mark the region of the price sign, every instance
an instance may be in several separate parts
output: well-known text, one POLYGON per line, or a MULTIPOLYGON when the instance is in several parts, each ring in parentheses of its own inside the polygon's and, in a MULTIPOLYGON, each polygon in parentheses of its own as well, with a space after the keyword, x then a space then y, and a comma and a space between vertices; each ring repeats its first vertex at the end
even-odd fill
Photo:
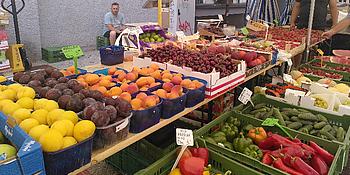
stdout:
POLYGON ((283 74, 283 80, 287 82, 292 83, 294 82, 294 80, 291 75, 287 74, 283 74))
POLYGON ((246 105, 248 102, 251 102, 252 104, 251 97, 253 93, 252 91, 245 87, 238 98, 239 101, 246 105))
POLYGON ((178 39, 179 40, 181 41, 186 37, 183 31, 177 31, 175 32, 178 39))
POLYGON ((78 57, 76 58, 83 56, 84 54, 80 46, 78 45, 74 45, 70 46, 67 46, 62 48, 62 51, 66 58, 71 58, 78 57))
POLYGON ((177 145, 181 145, 192 146, 194 145, 193 132, 192 130, 184 129, 177 128, 176 131, 176 141, 177 145))
POLYGON ((274 118, 268 118, 264 120, 262 124, 262 126, 268 126, 273 127, 271 126, 276 126, 282 130, 288 137, 293 138, 279 123, 279 120, 274 118))

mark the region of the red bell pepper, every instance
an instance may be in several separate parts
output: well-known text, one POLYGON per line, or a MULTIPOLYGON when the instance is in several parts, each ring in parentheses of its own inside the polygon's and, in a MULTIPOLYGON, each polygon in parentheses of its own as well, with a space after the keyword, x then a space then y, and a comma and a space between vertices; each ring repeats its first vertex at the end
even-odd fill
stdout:
POLYGON ((286 147, 298 145, 299 144, 295 143, 288 139, 284 137, 277 134, 273 134, 269 133, 269 137, 265 140, 259 143, 259 148, 266 150, 275 150, 281 147, 286 147))
POLYGON ((279 158, 277 158, 273 163, 273 167, 277 168, 278 169, 283 171, 292 175, 302 175, 304 174, 297 172, 299 171, 296 171, 293 169, 285 165, 281 159, 279 158))
POLYGON ((318 175, 320 174, 316 171, 310 166, 306 163, 299 157, 295 157, 295 159, 294 157, 291 163, 291 167, 301 173, 307 175, 318 175))
POLYGON ((320 156, 322 159, 323 160, 325 161, 328 166, 330 166, 332 164, 334 157, 334 156, 327 151, 322 148, 312 141, 310 141, 310 146, 314 149, 316 154, 320 156))
POLYGON ((329 170, 327 165, 318 155, 314 155, 311 160, 311 167, 317 171, 320 175, 326 175, 328 174, 328 170, 329 170))
POLYGON ((293 157, 305 157, 305 155, 301 147, 299 146, 289 146, 291 147, 286 147, 281 150, 282 155, 283 154, 287 154, 293 157))
POLYGON ((204 167, 205 162, 204 159, 197 157, 190 157, 185 159, 180 163, 179 167, 182 175, 202 175, 204 170, 205 165, 204 167))
POLYGON ((270 153, 266 153, 266 155, 265 153, 262 159, 262 163, 266 164, 267 165, 271 165, 273 162, 273 160, 270 153))
POLYGON ((197 157, 204 159, 205 163, 205 166, 209 165, 208 164, 209 156, 209 152, 207 148, 190 148, 190 153, 191 151, 192 156, 197 157))

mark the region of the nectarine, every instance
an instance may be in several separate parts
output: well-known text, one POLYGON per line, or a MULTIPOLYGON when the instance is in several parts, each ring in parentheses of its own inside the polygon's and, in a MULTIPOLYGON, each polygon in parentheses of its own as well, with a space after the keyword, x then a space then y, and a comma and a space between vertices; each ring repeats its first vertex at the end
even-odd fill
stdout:
POLYGON ((172 83, 164 83, 162 87, 162 88, 168 92, 170 92, 174 86, 174 84, 172 83))

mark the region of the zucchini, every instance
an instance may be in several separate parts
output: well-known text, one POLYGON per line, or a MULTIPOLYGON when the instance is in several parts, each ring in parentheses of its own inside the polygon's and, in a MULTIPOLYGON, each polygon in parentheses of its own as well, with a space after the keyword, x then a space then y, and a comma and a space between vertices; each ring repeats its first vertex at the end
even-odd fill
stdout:
POLYGON ((311 121, 318 121, 318 117, 311 113, 301 113, 303 114, 299 114, 298 117, 299 119, 311 121))
POLYGON ((303 126, 302 123, 298 122, 294 122, 286 126, 289 128, 297 130, 303 126))
POLYGON ((254 114, 262 112, 267 112, 267 109, 265 108, 259 108, 261 109, 257 109, 250 112, 250 114, 256 115, 254 114))
POLYGON ((304 125, 313 125, 314 123, 310 121, 302 120, 298 121, 300 122, 304 125))
POLYGON ((291 120, 291 121, 295 122, 299 122, 300 121, 298 117, 294 116, 290 118, 291 120))
POLYGON ((269 111, 262 116, 262 119, 270 118, 273 114, 273 110, 272 107, 269 111))
POLYGON ((320 114, 315 115, 318 117, 318 121, 321 121, 328 122, 328 119, 322 115, 320 114))
POLYGON ((294 116, 296 116, 300 114, 300 112, 298 110, 294 109, 292 110, 290 110, 282 112, 283 113, 289 117, 294 116))
POLYGON ((326 131, 322 130, 320 130, 320 134, 326 136, 328 139, 333 140, 337 140, 333 135, 326 131))
POLYGON ((254 109, 259 109, 265 107, 267 105, 265 103, 261 103, 256 105, 255 104, 254 109))
POLYGON ((274 108, 273 109, 273 114, 279 121, 279 122, 282 126, 286 126, 286 124, 283 117, 282 116, 279 110, 280 109, 274 108))
POLYGON ((340 126, 337 130, 336 135, 337 141, 342 142, 344 141, 345 134, 345 130, 341 127, 340 126))
POLYGON ((322 129, 323 127, 327 125, 327 123, 323 121, 321 122, 317 122, 319 123, 314 124, 314 128, 317 129, 322 129))
POLYGON ((291 119, 286 115, 282 113, 281 114, 285 121, 287 121, 291 119))
POLYGON ((303 109, 298 109, 298 111, 300 111, 302 113, 310 113, 310 111, 303 109))
POLYGON ((288 125, 294 122, 290 121, 285 121, 286 125, 288 125))
POLYGON ((332 129, 331 125, 328 124, 324 126, 321 130, 327 132, 329 132, 331 129, 332 131, 332 129))
POLYGON ((313 130, 309 132, 309 134, 314 135, 315 135, 320 131, 318 130, 313 130))

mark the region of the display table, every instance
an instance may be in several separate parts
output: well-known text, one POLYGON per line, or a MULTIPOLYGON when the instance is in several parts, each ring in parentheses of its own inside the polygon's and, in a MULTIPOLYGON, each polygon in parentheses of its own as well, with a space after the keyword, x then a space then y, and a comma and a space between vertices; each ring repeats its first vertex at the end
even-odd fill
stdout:
MULTIPOLYGON (((157 124, 147 129, 140 133, 136 134, 129 133, 126 139, 113 145, 111 145, 101 149, 93 151, 92 158, 90 163, 76 170, 69 174, 77 174, 102 161, 127 147, 149 135, 163 127, 169 124, 191 112, 204 105, 208 103, 221 95, 225 94, 226 92, 230 91, 240 85, 256 77, 261 74, 263 74, 267 71, 281 64, 279 61, 277 65, 270 65, 264 69, 261 70, 245 78, 245 80, 235 86, 230 88, 216 96, 210 99, 206 99, 202 102, 191 108, 187 108, 183 111, 172 117, 168 119, 163 119, 157 124)), ((103 68, 107 68, 110 66, 98 65, 88 66, 83 68, 89 71, 99 70, 103 68)), ((128 70, 132 70, 132 62, 127 62, 116 66, 128 70)))

